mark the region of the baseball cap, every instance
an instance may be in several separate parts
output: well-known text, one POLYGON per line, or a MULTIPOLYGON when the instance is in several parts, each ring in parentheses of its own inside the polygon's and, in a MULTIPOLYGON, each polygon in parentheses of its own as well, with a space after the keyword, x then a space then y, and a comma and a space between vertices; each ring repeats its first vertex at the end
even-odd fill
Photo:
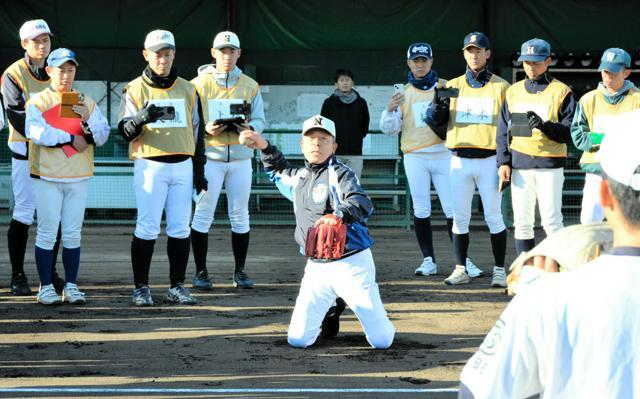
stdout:
POLYGON ((481 32, 471 32, 464 38, 463 42, 463 46, 462 51, 469 47, 476 47, 484 49, 490 49, 490 44, 489 39, 481 32))
POLYGON ((238 37, 235 33, 228 31, 224 31, 217 34, 214 39, 213 44, 213 49, 219 49, 227 47, 235 48, 236 49, 240 49, 240 42, 238 37))
POLYGON ((164 30, 154 30, 147 34, 144 44, 145 49, 150 50, 156 52, 164 48, 176 49, 174 36, 171 32, 164 30))
POLYGON ((551 54, 551 47, 549 43, 542 39, 534 38, 523 43, 521 47, 521 54, 517 61, 530 61, 537 62, 546 60, 551 54))
POLYGON ((631 58, 629 54, 624 50, 619 48, 609 48, 603 53, 598 70, 601 71, 605 70, 613 73, 617 73, 626 68, 630 68, 631 64, 631 58))
POLYGON ((621 184, 631 187, 633 190, 640 191, 640 150, 640 132, 637 128, 627 131, 617 131, 606 134, 602 142, 600 149, 597 154, 597 158, 600 162, 603 172, 610 178, 621 184))
POLYGON ((19 31, 19 35, 21 40, 27 40, 32 39, 44 33, 48 34, 52 36, 52 34, 48 25, 43 19, 37 19, 25 22, 21 27, 19 31))
POLYGON ((47 65, 54 68, 60 67, 62 65, 66 62, 71 61, 77 66, 79 65, 74 52, 66 48, 58 48, 50 53, 47 59, 47 65))
POLYGON ((336 134, 335 125, 333 121, 327 118, 320 115, 316 115, 304 121, 303 125, 302 134, 303 136, 311 130, 316 129, 324 130, 326 132, 330 134, 335 138, 336 134))
POLYGON ((433 58, 433 52, 431 47, 428 43, 422 42, 417 42, 419 43, 414 43, 410 45, 407 51, 407 60, 413 60, 420 57, 427 58, 433 58))

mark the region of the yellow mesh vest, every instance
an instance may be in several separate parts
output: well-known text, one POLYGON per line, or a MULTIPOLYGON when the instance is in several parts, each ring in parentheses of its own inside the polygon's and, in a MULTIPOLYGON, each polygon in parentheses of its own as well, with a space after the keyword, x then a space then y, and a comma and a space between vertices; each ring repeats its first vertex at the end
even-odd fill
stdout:
MULTIPOLYGON (((598 89, 586 93, 580 100, 580 105, 587 119, 590 131, 594 132, 607 134, 616 124, 616 119, 622 119, 627 112, 640 109, 640 91, 635 88, 630 90, 621 103, 615 104, 616 105, 607 103, 602 92, 598 89)), ((580 160, 580 164, 595 164, 599 163, 596 158, 596 152, 584 152, 580 160)))
MULTIPOLYGON (((195 78, 191 81, 196 87, 201 99, 205 123, 213 120, 213 118, 209 118, 209 101, 219 99, 237 99, 246 100, 249 104, 257 94, 259 87, 258 83, 244 74, 241 74, 237 82, 233 87, 227 88, 223 88, 216 84, 214 74, 202 74, 195 78)), ((239 144, 238 140, 239 136, 235 131, 226 130, 217 136, 205 135, 205 146, 221 146, 239 144)))
POLYGON ((505 80, 493 74, 488 84, 480 88, 473 88, 468 85, 464 75, 447 82, 447 87, 454 87, 460 90, 458 98, 451 98, 450 113, 446 144, 447 148, 475 148, 496 150, 496 135, 499 112, 509 85, 505 80))
MULTIPOLYGON (((79 152, 68 158, 60 147, 49 147, 37 145, 30 141, 29 144, 29 158, 30 174, 44 177, 57 178, 76 178, 93 176, 93 166, 94 146, 90 144, 85 151, 79 152)), ((58 92, 48 89, 31 99, 27 105, 33 105, 43 113, 60 104, 60 95, 58 92)), ((84 101, 92 114, 96 105, 94 101, 90 98, 85 96, 84 101)))
MULTIPOLYGON (((29 100, 31 96, 40 92, 49 87, 50 80, 49 79, 41 81, 34 76, 26 63, 25 59, 20 59, 12 64, 5 70, 4 75, 10 75, 19 86, 22 91, 25 98, 25 103, 29 100)), ((13 142, 26 142, 28 141, 22 132, 18 132, 9 122, 9 136, 8 141, 13 142)))
MULTIPOLYGON (((433 90, 426 91, 417 89, 412 84, 406 84, 404 92, 405 97, 404 102, 399 106, 402 113, 401 140, 401 150, 405 153, 432 146, 441 143, 442 141, 425 122, 426 111, 433 98, 434 94, 433 90)), ((446 84, 445 80, 439 78, 438 85, 440 88, 446 84)))
MULTIPOLYGON (((506 95, 506 99, 510 113, 525 113, 528 111, 535 111, 544 121, 558 122, 557 114, 565 98, 570 92, 570 88, 566 85, 554 78, 544 91, 533 94, 527 92, 524 85, 524 80, 517 82, 508 89, 506 95)), ((567 157, 567 148, 566 144, 556 142, 548 138, 538 129, 534 129, 531 137, 513 137, 511 143, 511 149, 527 155, 542 157, 567 157)))
POLYGON ((161 101, 161 105, 173 105, 176 109, 176 119, 169 121, 157 121, 143 126, 141 136, 131 142, 129 149, 131 159, 173 155, 193 155, 195 150, 195 143, 193 121, 192 121, 196 98, 196 89, 189 81, 178 77, 172 86, 166 89, 152 87, 147 84, 139 77, 127 85, 126 91, 134 101, 138 109, 142 108, 146 101, 161 101))

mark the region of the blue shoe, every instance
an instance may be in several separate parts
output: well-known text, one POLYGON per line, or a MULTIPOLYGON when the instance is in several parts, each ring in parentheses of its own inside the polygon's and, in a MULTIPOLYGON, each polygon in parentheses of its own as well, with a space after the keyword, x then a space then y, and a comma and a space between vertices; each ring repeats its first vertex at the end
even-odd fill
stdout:
POLYGON ((207 269, 203 269, 194 276, 193 283, 193 288, 199 290, 212 290, 212 283, 208 275, 207 269))
POLYGON ((170 288, 167 292, 166 299, 172 303, 181 304, 186 304, 191 305, 197 303, 196 299, 192 297, 191 293, 184 287, 182 283, 178 283, 175 288, 170 288))
POLYGON ((234 280, 233 286, 236 287, 245 289, 249 289, 253 288, 254 284, 254 281, 249 278, 247 274, 243 271, 239 271, 234 274, 233 280, 234 280))
POLYGON ((148 285, 143 285, 138 288, 134 289, 132 297, 132 303, 136 306, 153 306, 154 304, 152 297, 150 293, 150 289, 148 285))

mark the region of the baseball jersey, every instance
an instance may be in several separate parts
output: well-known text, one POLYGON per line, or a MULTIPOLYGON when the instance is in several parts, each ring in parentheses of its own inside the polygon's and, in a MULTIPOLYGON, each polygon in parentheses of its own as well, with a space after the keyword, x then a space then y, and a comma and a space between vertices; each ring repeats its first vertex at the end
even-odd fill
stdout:
MULTIPOLYGON (((407 153, 442 143, 442 141, 426 123, 426 117, 428 108, 434 96, 434 90, 427 91, 418 89, 410 84, 405 84, 404 94, 405 100, 399 107, 402 114, 401 137, 401 149, 403 153, 407 153)), ((437 84, 440 88, 446 84, 445 80, 439 79, 437 84)))
POLYGON ((640 396, 640 248, 619 247, 574 271, 564 273, 544 274, 527 286, 513 299, 482 343, 478 351, 466 364, 461 374, 460 398, 526 398, 538 394, 543 398, 631 398, 640 396))

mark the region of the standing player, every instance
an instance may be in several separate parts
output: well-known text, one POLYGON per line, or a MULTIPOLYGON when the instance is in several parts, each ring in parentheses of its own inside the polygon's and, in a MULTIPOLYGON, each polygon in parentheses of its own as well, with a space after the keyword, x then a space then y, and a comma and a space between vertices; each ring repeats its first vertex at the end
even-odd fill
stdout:
POLYGON ((176 50, 174 36, 170 31, 154 30, 146 36, 143 55, 148 64, 141 76, 128 84, 122 97, 121 110, 122 119, 117 127, 126 140, 130 141, 130 156, 134 161, 134 185, 137 209, 137 221, 131 247, 131 254, 135 288, 131 299, 136 306, 153 306, 153 301, 149 287, 149 271, 155 243, 159 233, 163 210, 166 214, 167 248, 170 270, 170 287, 166 295, 167 301, 184 304, 195 304, 195 300, 183 285, 190 251, 189 240, 189 226, 192 192, 200 193, 208 187, 204 174, 204 133, 198 95, 193 84, 177 76, 177 71, 173 64, 176 50))
POLYGON ((465 269, 469 242, 469 224, 471 216, 471 208, 475 187, 477 187, 482 201, 486 222, 489 228, 495 264, 492 285, 496 287, 506 287, 504 264, 506 248, 507 235, 501 211, 502 194, 498 189, 496 157, 496 132, 498 121, 498 113, 504 100, 509 83, 488 71, 487 62, 491 55, 490 42, 482 32, 472 32, 465 37, 463 43, 463 54, 468 66, 465 74, 448 82, 447 87, 459 90, 459 97, 442 98, 436 94, 429 110, 428 123, 435 130, 446 126, 446 145, 452 152, 450 179, 454 210, 453 243, 457 264, 454 271, 444 282, 451 285, 467 283, 471 280, 465 269))
POLYGON ((462 372, 459 398, 616 398, 623 399, 637 397, 640 384, 640 150, 640 131, 636 125, 605 136, 598 156, 604 175, 598 192, 606 218, 613 231, 613 248, 595 260, 567 273, 547 273, 523 288, 509 304, 476 353, 467 363, 462 372))
POLYGON ((200 67, 199 76, 192 80, 202 100, 206 134, 205 142, 207 161, 205 167, 205 174, 209 184, 209 190, 196 205, 191 228, 191 241, 196 267, 196 274, 193 281, 193 288, 207 290, 212 288, 206 265, 208 248, 208 233, 212 224, 216 206, 223 184, 226 189, 229 219, 231 224, 231 240, 235 263, 233 282, 234 286, 242 288, 252 288, 254 283, 244 271, 250 236, 249 211, 249 203, 251 186, 253 150, 240 145, 238 141, 239 132, 247 129, 262 132, 265 126, 263 101, 259 89, 258 83, 244 74, 236 64, 241 54, 239 37, 233 32, 224 31, 217 34, 210 53, 215 60, 215 66, 200 67), (244 122, 229 124, 218 122, 221 115, 230 115, 230 105, 244 102, 250 105, 251 109, 244 122))
MULTIPOLYGON (((3 72, 1 91, 9 125, 8 145, 11 151, 12 172, 11 176, 14 199, 14 210, 7 234, 9 255, 12 268, 11 291, 13 295, 30 295, 31 291, 24 270, 24 261, 29 227, 32 223, 36 206, 31 180, 29 173, 27 139, 25 133, 25 103, 35 94, 49 87, 50 81, 45 69, 45 63, 51 48, 51 32, 45 20, 32 20, 24 23, 19 32, 22 47, 25 51, 25 57, 13 63, 3 72)), ((65 283, 56 273, 54 264, 52 279, 56 290, 61 293, 65 283)), ((53 263, 57 257, 59 242, 59 233, 54 248, 53 263)))
POLYGON ((309 228, 323 223, 330 224, 340 220, 347 224, 347 234, 344 255, 336 260, 309 258, 296 302, 288 332, 288 343, 295 347, 307 347, 313 344, 321 333, 325 337, 333 337, 339 330, 338 318, 345 305, 338 304, 340 310, 336 313, 327 312, 336 299, 342 298, 352 308, 362 325, 369 344, 375 348, 388 348, 392 343, 395 331, 384 309, 375 280, 375 267, 370 249, 373 242, 363 221, 371 215, 373 209, 371 200, 363 191, 354 173, 344 164, 336 160, 335 125, 330 119, 317 115, 303 122, 301 148, 307 163, 303 168, 292 168, 281 152, 255 132, 249 131, 242 132, 242 137, 250 141, 249 145, 262 151, 262 161, 271 179, 285 196, 294 203, 296 222, 295 240, 304 249, 309 228), (327 318, 334 318, 334 323, 327 323, 327 318), (331 328, 331 332, 325 330, 331 328))
POLYGON ((37 299, 39 303, 46 305, 58 304, 63 301, 73 304, 85 304, 84 293, 80 292, 76 284, 76 279, 79 271, 81 230, 83 221, 89 180, 93 173, 93 163, 94 145, 101 146, 107 141, 110 127, 94 101, 90 97, 82 96, 79 102, 72 106, 72 111, 80 117, 63 117, 61 101, 63 95, 71 92, 78 64, 74 52, 63 47, 52 52, 48 57, 46 71, 51 78, 51 86, 30 99, 26 104, 25 132, 31 141, 29 145, 29 169, 32 176, 38 219, 35 253, 36 264, 41 284, 37 299), (61 226, 63 248, 62 255, 66 282, 61 299, 56 292, 51 280, 51 269, 58 226, 61 226))
POLYGON ((542 224, 547 235, 563 228, 562 205, 562 188, 564 180, 563 169, 566 163, 567 153, 567 144, 571 142, 570 127, 575 109, 575 102, 569 87, 551 76, 548 70, 551 60, 551 47, 546 41, 535 38, 522 44, 519 60, 523 62, 526 78, 514 84, 507 90, 506 99, 501 108, 498 124, 497 140, 497 159, 499 168, 498 172, 500 181, 511 181, 512 206, 514 214, 515 240, 516 254, 532 249, 535 245, 534 235, 535 207, 538 200, 542 224), (529 135, 512 136, 508 126, 513 125, 512 114, 525 115, 528 120, 529 135))
POLYGON ((640 108, 640 94, 634 84, 627 79, 630 74, 631 57, 626 51, 619 48, 610 48, 603 53, 599 68, 602 79, 597 88, 583 95, 578 104, 571 128, 571 133, 575 146, 584 152, 580 160, 581 169, 586 172, 581 209, 580 222, 584 224, 603 221, 604 217, 598 194, 601 180, 601 169, 596 157, 602 135, 625 123, 638 123, 638 121, 625 120, 631 112, 640 108))
MULTIPOLYGON (((432 181, 447 219, 447 230, 451 239, 453 221, 453 212, 449 183, 450 153, 444 145, 443 140, 426 124, 426 113, 434 95, 434 88, 444 86, 446 81, 439 79, 436 72, 431 69, 433 62, 433 54, 431 46, 426 43, 414 43, 407 49, 408 82, 404 87, 404 94, 397 92, 392 96, 380 119, 380 130, 387 135, 396 135, 401 132, 401 149, 404 154, 404 166, 413 201, 415 233, 424 259, 421 265, 415 270, 415 274, 422 276, 437 274, 437 268, 433 244, 431 221, 431 196, 430 191, 432 181)), ((468 273, 474 277, 483 273, 467 258, 466 263, 468 273)))

